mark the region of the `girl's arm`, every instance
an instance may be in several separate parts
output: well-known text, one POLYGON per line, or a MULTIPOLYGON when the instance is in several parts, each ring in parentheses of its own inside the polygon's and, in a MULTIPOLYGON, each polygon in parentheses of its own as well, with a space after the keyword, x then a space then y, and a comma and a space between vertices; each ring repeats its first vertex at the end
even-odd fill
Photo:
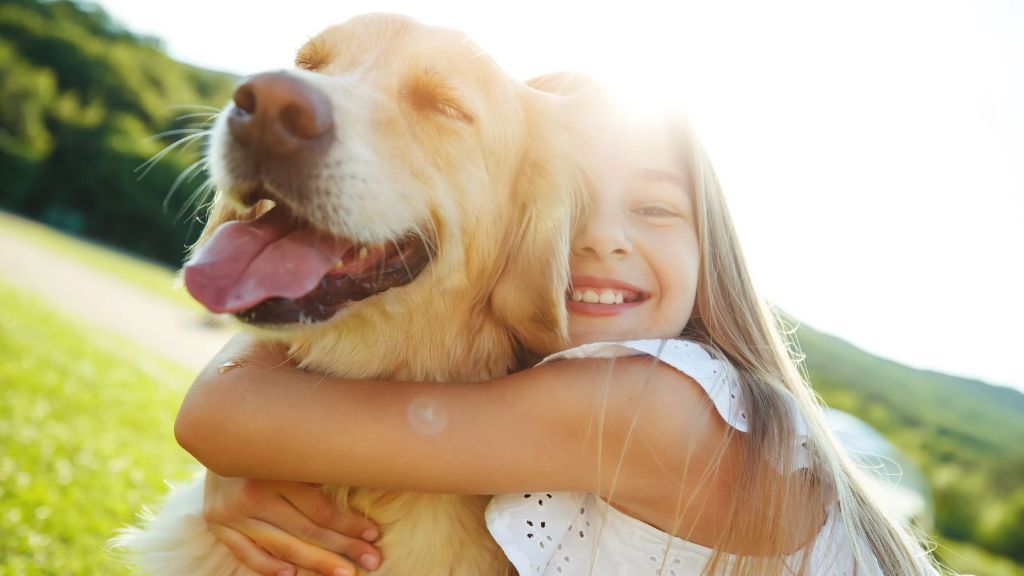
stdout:
MULTIPOLYGON (((448 384, 337 379, 302 371, 289 364, 281 346, 253 341, 250 336, 236 336, 197 378, 180 411, 174 432, 182 446, 219 475, 302 481, 426 492, 485 494, 563 490, 588 491, 607 496, 614 478, 616 500, 635 503, 642 494, 663 503, 666 494, 690 493, 721 497, 729 482, 703 476, 719 453, 726 428, 698 384, 675 370, 647 357, 561 361, 485 382, 448 384), (217 367, 239 359, 241 366, 222 372, 217 367)), ((734 470, 727 453, 724 464, 713 467, 720 478, 734 470)))

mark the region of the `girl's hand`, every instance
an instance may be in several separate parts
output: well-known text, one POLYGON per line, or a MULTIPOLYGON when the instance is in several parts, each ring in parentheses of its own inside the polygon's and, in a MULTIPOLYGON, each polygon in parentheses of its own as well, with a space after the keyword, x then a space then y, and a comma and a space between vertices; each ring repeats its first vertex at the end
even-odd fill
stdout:
POLYGON ((265 576, 293 576, 299 567, 327 576, 353 576, 356 572, 352 559, 368 572, 377 569, 381 560, 380 551, 370 544, 380 535, 377 526, 360 514, 347 510, 342 510, 317 486, 305 483, 221 477, 207 470, 204 499, 204 517, 212 533, 227 547, 237 559, 253 570, 265 576))

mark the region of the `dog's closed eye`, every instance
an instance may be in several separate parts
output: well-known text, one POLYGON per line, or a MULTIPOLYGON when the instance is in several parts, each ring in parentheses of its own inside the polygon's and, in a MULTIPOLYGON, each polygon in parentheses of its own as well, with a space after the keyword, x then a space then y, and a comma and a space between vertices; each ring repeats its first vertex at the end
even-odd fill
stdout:
POLYGON ((469 124, 474 123, 474 118, 466 111, 464 106, 455 95, 453 89, 441 78, 437 74, 428 71, 412 80, 403 91, 404 96, 412 107, 417 110, 438 115, 469 124))

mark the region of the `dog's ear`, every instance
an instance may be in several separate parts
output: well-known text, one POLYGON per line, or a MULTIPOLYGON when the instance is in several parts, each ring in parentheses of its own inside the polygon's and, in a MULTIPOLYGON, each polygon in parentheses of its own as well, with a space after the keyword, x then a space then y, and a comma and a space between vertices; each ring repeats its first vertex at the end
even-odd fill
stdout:
POLYGON ((583 208, 584 196, 580 165, 567 127, 545 124, 530 131, 526 154, 512 191, 512 212, 508 216, 512 222, 509 235, 503 242, 499 256, 506 259, 491 299, 492 310, 510 329, 521 345, 533 354, 546 355, 564 348, 568 340, 567 314, 565 300, 569 279, 569 255, 573 228, 583 208))

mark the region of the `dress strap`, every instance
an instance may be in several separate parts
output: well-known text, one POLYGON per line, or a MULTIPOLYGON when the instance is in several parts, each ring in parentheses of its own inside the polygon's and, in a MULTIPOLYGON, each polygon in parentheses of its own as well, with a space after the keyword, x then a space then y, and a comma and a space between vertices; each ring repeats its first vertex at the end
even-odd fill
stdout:
POLYGON ((734 370, 728 363, 713 358, 705 348, 693 341, 673 339, 649 339, 615 342, 601 342, 585 344, 548 356, 541 364, 563 359, 604 358, 649 355, 689 376, 703 388, 724 421, 739 431, 748 432, 747 413, 740 394, 734 370))
MULTIPOLYGON (((614 342, 601 342, 589 343, 556 353, 544 359, 541 364, 566 359, 599 358, 610 358, 643 355, 649 355, 687 375, 702 387, 723 420, 740 432, 749 432, 748 410, 741 393, 736 372, 729 362, 715 358, 698 342, 680 339, 646 339, 614 342)), ((796 436, 796 444, 789 469, 794 470, 809 467, 809 454, 805 446, 809 436, 804 418, 798 412, 795 399, 787 395, 790 401, 796 436)))

